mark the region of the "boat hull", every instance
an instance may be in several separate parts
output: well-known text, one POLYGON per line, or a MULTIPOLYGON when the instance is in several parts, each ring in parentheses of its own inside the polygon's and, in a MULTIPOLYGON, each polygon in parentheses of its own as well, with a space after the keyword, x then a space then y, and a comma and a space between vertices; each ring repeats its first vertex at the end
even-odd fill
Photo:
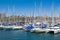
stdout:
POLYGON ((56 30, 52 29, 49 29, 45 31, 48 33, 55 33, 53 34, 59 33, 59 30, 57 28, 56 30))
POLYGON ((3 27, 0 27, 0 30, 3 30, 3 27))
POLYGON ((22 30, 23 29, 22 26, 16 26, 11 28, 14 30, 22 30))
POLYGON ((45 29, 37 28, 35 28, 30 31, 32 32, 41 33, 45 32, 45 29))
POLYGON ((2 30, 8 31, 12 30, 12 28, 5 28, 2 30))

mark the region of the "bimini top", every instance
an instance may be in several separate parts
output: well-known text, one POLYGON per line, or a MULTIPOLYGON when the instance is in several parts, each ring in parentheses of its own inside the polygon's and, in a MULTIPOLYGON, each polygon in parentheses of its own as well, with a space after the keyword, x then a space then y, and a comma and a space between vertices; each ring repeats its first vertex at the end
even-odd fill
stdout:
POLYGON ((46 28, 48 26, 45 24, 41 24, 41 28, 46 28))
POLYGON ((35 28, 31 25, 30 25, 25 28, 27 29, 31 29, 35 28))

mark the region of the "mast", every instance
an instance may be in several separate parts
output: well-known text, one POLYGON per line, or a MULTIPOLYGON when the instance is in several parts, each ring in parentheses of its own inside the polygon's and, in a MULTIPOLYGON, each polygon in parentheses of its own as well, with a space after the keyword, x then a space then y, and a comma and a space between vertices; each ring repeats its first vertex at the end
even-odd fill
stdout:
POLYGON ((18 11, 17 13, 18 9, 17 11, 15 4, 13 7, 14 15, 15 13, 14 17, 15 15, 14 20, 14 24, 15 22, 17 26, 17 22, 19 22, 18 17, 18 11))
POLYGON ((10 23, 10 13, 9 4, 8 7, 8 20, 9 22, 7 23, 10 23))
POLYGON ((52 21, 52 26, 54 22, 54 3, 52 1, 52 9, 51 13, 52 21))
MULTIPOLYGON (((40 0, 39 12, 39 16, 41 12, 42 14, 42 0, 40 0)), ((40 15, 38 19, 40 22, 40 15)))
POLYGON ((12 14, 11 13, 11 9, 8 4, 8 18, 9 16, 8 20, 10 24, 11 22, 11 20, 10 19, 12 14))
POLYGON ((3 10, 1 17, 2 15, 2 20, 4 24, 5 22, 5 11, 3 10))
POLYGON ((26 25, 27 19, 27 15, 25 11, 24 14, 25 23, 26 25))
POLYGON ((46 25, 47 19, 46 21, 46 16, 45 7, 44 10, 44 20, 46 25))
MULTIPOLYGON (((19 25, 17 23, 19 22, 18 15, 18 9, 15 9, 16 20, 15 18, 16 22, 16 25, 19 25)), ((16 7, 15 6, 15 8, 16 8, 16 7)))
POLYGON ((30 21, 32 24, 31 20, 32 16, 31 18, 31 10, 30 13, 30 21))
POLYGON ((35 17, 36 9, 36 0, 34 2, 34 6, 33 17, 33 23, 35 23, 35 19, 36 15, 35 17))
POLYGON ((16 20, 15 19, 15 9, 14 11, 15 7, 14 5, 13 8, 14 18, 13 16, 14 20, 13 18, 14 22, 14 24, 16 20))
MULTIPOLYGON (((59 18, 58 16, 59 20, 58 20, 60 24, 60 7, 58 7, 59 16, 58 14, 59 18)), ((57 20, 57 19, 56 18, 56 20, 57 20)))
POLYGON ((24 12, 25 24, 26 22, 26 13, 24 12))

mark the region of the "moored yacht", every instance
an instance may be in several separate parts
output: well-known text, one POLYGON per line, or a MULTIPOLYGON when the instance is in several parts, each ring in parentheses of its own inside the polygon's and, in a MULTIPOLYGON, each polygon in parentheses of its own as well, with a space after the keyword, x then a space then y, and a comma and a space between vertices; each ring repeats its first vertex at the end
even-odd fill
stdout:
POLYGON ((55 34, 60 32, 60 28, 58 26, 55 26, 51 27, 47 29, 46 30, 47 33, 54 33, 55 34))
POLYGON ((23 29, 22 26, 13 26, 12 29, 14 30, 18 30, 23 29))
POLYGON ((15 25, 7 23, 3 23, 3 30, 7 30, 5 31, 10 30, 12 30, 12 27, 16 26, 15 25))
POLYGON ((0 24, 0 30, 3 30, 3 26, 4 25, 0 24))
POLYGON ((12 30, 12 26, 5 26, 4 25, 3 30, 9 31, 7 30, 12 30))
POLYGON ((41 33, 45 32, 45 29, 39 28, 35 28, 30 31, 31 32, 41 33))
POLYGON ((45 32, 47 26, 45 24, 41 25, 43 24, 39 24, 38 27, 36 27, 30 31, 33 32, 39 33, 40 31, 40 33, 45 32))
POLYGON ((25 25, 24 29, 25 31, 29 31, 33 29, 34 27, 30 24, 26 25, 25 25))

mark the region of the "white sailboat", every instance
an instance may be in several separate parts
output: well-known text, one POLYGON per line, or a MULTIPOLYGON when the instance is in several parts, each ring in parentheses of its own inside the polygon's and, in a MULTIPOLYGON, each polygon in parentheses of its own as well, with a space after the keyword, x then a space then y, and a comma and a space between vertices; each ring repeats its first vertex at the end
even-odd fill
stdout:
MULTIPOLYGON (((2 15, 1 15, 0 27, 0 30, 3 30, 3 25, 2 25, 4 21, 3 19, 2 21, 3 15, 2 15)), ((4 13, 4 12, 3 10, 2 14, 4 13)))
POLYGON ((0 26, 0 30, 3 30, 3 26, 1 22, 0 26))
MULTIPOLYGON (((41 28, 40 25, 41 27, 41 23, 40 22, 36 22, 36 24, 32 26, 34 26, 34 28, 30 31, 33 32, 38 32, 36 33, 41 32, 45 32, 45 28, 41 28)), ((35 11, 36 9, 36 2, 35 4, 35 11)), ((42 2, 41 4, 41 11, 42 9, 42 2)))
POLYGON ((51 33, 55 33, 53 34, 58 33, 60 32, 60 29, 58 25, 57 26, 53 26, 57 23, 54 24, 54 17, 53 19, 54 15, 53 17, 54 14, 53 7, 54 9, 53 5, 52 3, 52 26, 50 28, 46 29, 47 34, 48 32, 51 33))
POLYGON ((31 22, 27 22, 27 17, 25 12, 25 24, 23 28, 25 31, 30 31, 33 27, 31 22))
MULTIPOLYGON (((17 18, 17 20, 17 22, 14 17, 14 23, 16 23, 16 25, 11 28, 14 30, 18 30, 23 29, 23 27, 19 25, 19 27, 17 23, 18 22, 19 22, 17 18)), ((19 16, 18 15, 16 11, 15 9, 15 11, 15 15, 17 15, 17 17, 19 16)), ((14 10, 15 8, 14 6, 14 10)))
MULTIPOLYGON (((8 20, 9 20, 9 22, 8 23, 6 23, 6 26, 5 25, 3 26, 4 30, 12 30, 12 26, 9 25, 9 24, 12 24, 10 23, 10 17, 9 16, 10 16, 10 13, 11 13, 10 11, 11 11, 8 5, 8 14, 9 14, 9 16, 8 16, 9 17, 8 20)), ((5 24, 5 23, 4 24, 5 24)))
POLYGON ((32 32, 36 32, 37 33, 41 32, 41 33, 46 31, 46 29, 47 25, 45 24, 39 24, 41 23, 37 24, 39 23, 35 24, 35 27, 30 31, 32 32))
POLYGON ((22 26, 13 26, 12 29, 15 30, 19 30, 23 29, 22 26))
POLYGON ((46 30, 47 33, 54 33, 55 34, 60 32, 60 28, 55 26, 56 27, 51 27, 47 29, 46 30))

